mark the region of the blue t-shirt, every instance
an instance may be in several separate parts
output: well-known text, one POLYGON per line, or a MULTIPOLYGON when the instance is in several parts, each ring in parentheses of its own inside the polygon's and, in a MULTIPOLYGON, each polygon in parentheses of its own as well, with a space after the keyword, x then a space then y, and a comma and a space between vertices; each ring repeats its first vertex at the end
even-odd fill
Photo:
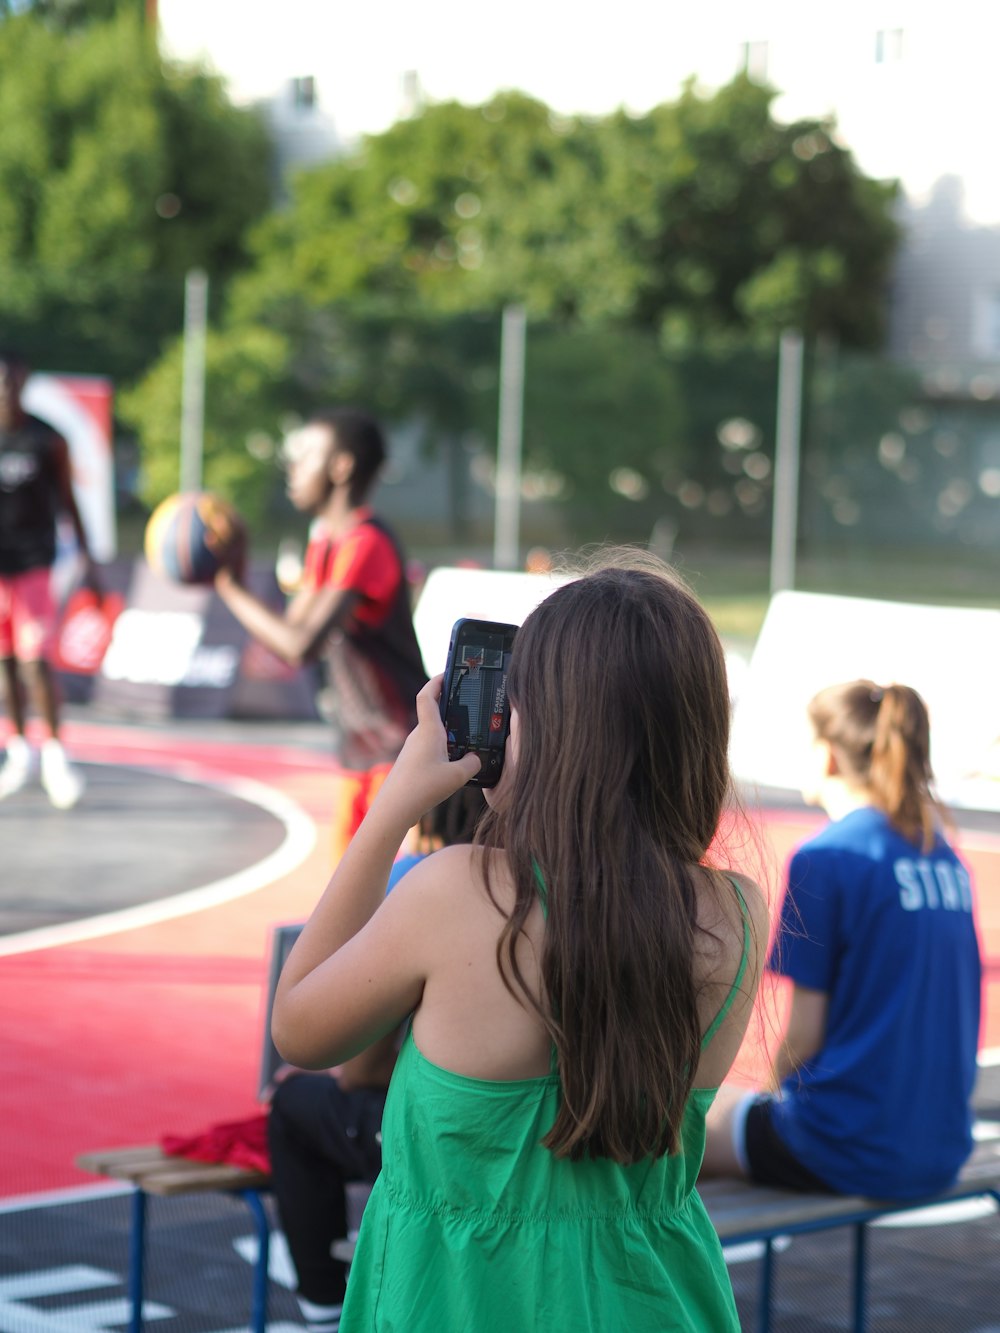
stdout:
POLYGON ((387 887, 387 895, 411 868, 424 859, 424 854, 408 854, 398 858, 393 864, 387 887))
POLYGON ((975 1079, 980 1010, 980 962, 969 873, 942 838, 927 855, 895 831, 881 811, 864 807, 833 823, 801 847, 791 860, 779 940, 769 966, 802 986, 828 994, 827 1031, 821 1051, 782 1084, 781 1099, 774 1104, 774 1127, 794 1156, 837 1191, 889 1198, 912 1198, 944 1188, 954 1179, 972 1148, 970 1101, 975 1079))

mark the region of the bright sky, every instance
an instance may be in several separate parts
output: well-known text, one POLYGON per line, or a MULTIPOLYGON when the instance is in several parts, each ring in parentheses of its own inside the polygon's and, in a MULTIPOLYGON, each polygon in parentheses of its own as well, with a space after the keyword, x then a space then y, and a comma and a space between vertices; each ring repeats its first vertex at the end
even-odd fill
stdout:
POLYGON ((780 119, 838 111, 842 134, 866 172, 903 178, 917 196, 927 193, 940 176, 952 171, 966 178, 968 211, 980 221, 1000 223, 1000 173, 995 169, 995 62, 1000 43, 1000 5, 979 0, 841 0, 834 10, 791 0, 707 0, 682 5, 673 0, 616 0, 593 6, 582 0, 503 0, 488 7, 465 0, 283 0, 265 5, 236 0, 158 0, 164 47, 183 59, 206 57, 228 80, 233 98, 250 101, 275 95, 294 77, 315 75, 321 105, 342 141, 384 129, 400 115, 404 73, 416 70, 422 91, 429 99, 481 103, 501 88, 521 88, 563 113, 602 114, 621 106, 640 112, 676 96, 682 79, 694 73, 709 90, 726 82, 737 71, 743 42, 768 42, 768 78, 787 93, 775 106, 780 119), (904 60, 880 64, 875 61, 876 32, 902 32, 904 60))
MULTIPOLYGON (((695 5, 656 4, 655 0, 621 0, 594 6, 562 0, 505 0, 490 6, 444 0, 281 0, 278 5, 248 5, 236 0, 160 0, 161 24, 167 46, 183 56, 210 51, 230 77, 233 95, 244 98, 273 92, 281 78, 312 73, 319 79, 322 99, 343 138, 385 127, 397 117, 404 71, 417 70, 423 90, 434 100, 484 101, 498 88, 518 87, 530 92, 560 111, 601 113, 624 104, 642 111, 673 96, 681 79, 693 71, 692 58, 708 44, 721 16, 737 15, 741 7, 733 1, 695 5)), ((736 41, 722 43, 715 63, 724 82, 736 69, 736 41)))

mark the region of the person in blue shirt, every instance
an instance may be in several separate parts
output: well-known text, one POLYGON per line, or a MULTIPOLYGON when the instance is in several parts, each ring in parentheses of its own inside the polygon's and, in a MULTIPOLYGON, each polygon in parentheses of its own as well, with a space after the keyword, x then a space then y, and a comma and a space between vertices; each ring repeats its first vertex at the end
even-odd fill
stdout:
POLYGON ((860 680, 822 690, 807 711, 814 733, 815 778, 804 798, 823 807, 833 822, 799 848, 791 859, 780 928, 768 965, 793 983, 788 1024, 771 1069, 771 1091, 761 1094, 730 1088, 712 1110, 702 1176, 743 1175, 766 1185, 895 1199, 915 1198, 941 1190, 955 1179, 972 1148, 972 1110, 980 1016, 981 967, 969 873, 943 834, 944 815, 933 794, 928 715, 921 697, 910 687, 860 680))

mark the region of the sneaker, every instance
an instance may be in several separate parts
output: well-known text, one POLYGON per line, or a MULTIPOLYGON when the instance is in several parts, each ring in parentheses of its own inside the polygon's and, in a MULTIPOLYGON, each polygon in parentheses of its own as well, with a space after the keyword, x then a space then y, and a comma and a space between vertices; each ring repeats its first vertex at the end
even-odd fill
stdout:
POLYGON ((34 753, 24 737, 15 733, 9 738, 6 748, 6 760, 0 772, 0 801, 23 789, 32 778, 34 767, 34 753))
POLYGON ((61 744, 53 739, 44 743, 41 756, 41 781, 52 805, 61 810, 72 808, 79 800, 83 793, 85 786, 83 778, 69 764, 64 750, 61 744))

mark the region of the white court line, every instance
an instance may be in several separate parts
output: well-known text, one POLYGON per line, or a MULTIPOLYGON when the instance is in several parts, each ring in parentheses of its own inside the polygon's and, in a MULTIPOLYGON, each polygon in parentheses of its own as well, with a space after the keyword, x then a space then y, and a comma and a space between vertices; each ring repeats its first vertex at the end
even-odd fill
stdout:
POLYGON ((14 1196, 0 1201, 0 1215, 53 1207, 66 1206, 100 1200, 134 1193, 134 1185, 130 1182, 121 1181, 100 1185, 87 1185, 26 1195, 14 1196))
MULTIPOLYGON (((186 764, 166 768, 131 764, 126 767, 218 790, 263 809, 277 818, 285 828, 285 837, 278 848, 260 861, 236 873, 200 887, 156 901, 71 922, 24 931, 0 939, 0 957, 97 938, 179 917, 243 897, 285 876, 303 862, 317 844, 317 830, 314 821, 295 801, 281 792, 250 779, 234 779, 198 765, 186 764)), ((122 763, 108 762, 104 766, 123 767, 122 763)))
POLYGON ((979 1051, 977 1058, 978 1064, 983 1067, 994 1067, 1000 1064, 1000 1047, 986 1048, 979 1051))

